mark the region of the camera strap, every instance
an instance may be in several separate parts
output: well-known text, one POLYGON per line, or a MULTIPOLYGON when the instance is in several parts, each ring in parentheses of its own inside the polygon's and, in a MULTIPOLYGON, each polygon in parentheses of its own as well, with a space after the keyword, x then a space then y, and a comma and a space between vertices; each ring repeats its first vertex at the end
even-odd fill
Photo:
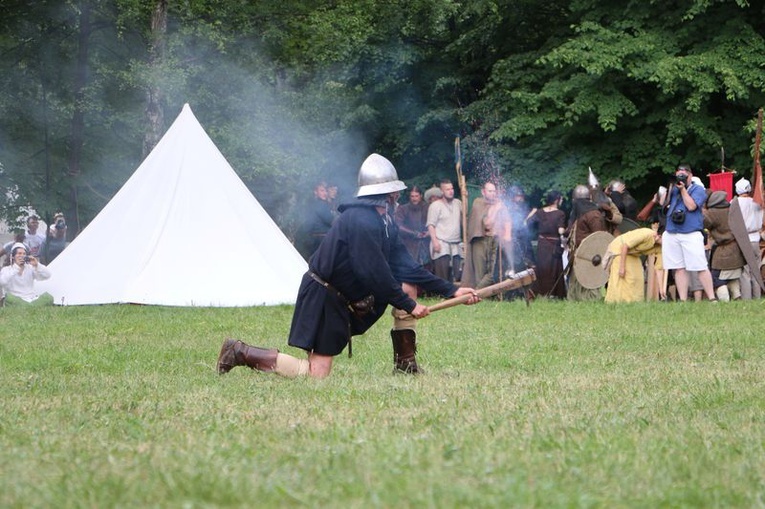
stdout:
MULTIPOLYGON (((668 218, 681 203, 684 206, 681 193, 678 189, 677 194, 674 195, 674 199, 671 199, 669 208, 667 211, 668 218)), ((689 194, 691 190, 696 184, 692 183, 686 189, 689 194)), ((687 213, 687 207, 686 209, 687 213)))

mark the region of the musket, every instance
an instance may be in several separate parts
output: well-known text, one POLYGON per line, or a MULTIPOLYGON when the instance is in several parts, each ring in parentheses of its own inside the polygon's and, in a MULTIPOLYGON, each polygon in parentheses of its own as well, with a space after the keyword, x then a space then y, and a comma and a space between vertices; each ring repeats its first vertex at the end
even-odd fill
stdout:
MULTIPOLYGON (((493 285, 480 289, 475 291, 481 299, 485 299, 501 293, 522 287, 527 287, 537 279, 533 269, 528 269, 521 272, 515 273, 511 275, 506 279, 493 285)), ((465 303, 471 299, 472 295, 464 295, 445 300, 428 307, 428 311, 432 312, 456 306, 465 303)))

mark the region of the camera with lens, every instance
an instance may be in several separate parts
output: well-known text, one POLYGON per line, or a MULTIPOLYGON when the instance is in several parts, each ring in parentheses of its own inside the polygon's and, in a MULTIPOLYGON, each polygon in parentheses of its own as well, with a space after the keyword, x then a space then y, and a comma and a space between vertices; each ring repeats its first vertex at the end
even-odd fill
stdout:
POLYGON ((674 175, 670 175, 669 180, 671 185, 675 185, 680 182, 681 182, 687 187, 689 186, 689 182, 690 178, 688 174, 682 175, 676 175, 672 174, 674 175))
POLYGON ((24 258, 24 262, 27 263, 29 263, 31 261, 32 257, 33 256, 27 255, 24 258))
POLYGON ((66 224, 64 219, 62 218, 60 219, 58 219, 55 223, 55 228, 60 230, 66 228, 66 224))
POLYGON ((676 209, 671 213, 671 218, 672 222, 679 225, 684 223, 686 216, 686 211, 683 209, 676 209))

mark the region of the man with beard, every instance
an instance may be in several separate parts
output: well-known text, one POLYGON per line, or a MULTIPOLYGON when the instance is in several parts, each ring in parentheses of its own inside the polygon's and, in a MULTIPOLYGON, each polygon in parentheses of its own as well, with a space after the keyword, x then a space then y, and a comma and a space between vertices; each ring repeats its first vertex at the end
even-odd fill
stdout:
POLYGON ((462 209, 463 205, 460 200, 455 198, 454 186, 450 180, 444 178, 439 186, 443 194, 442 198, 431 203, 428 210, 427 224, 431 241, 431 257, 433 261, 434 271, 437 276, 450 282, 459 281, 461 277, 461 269, 462 259, 461 248, 462 238, 461 234, 462 216, 462 209))

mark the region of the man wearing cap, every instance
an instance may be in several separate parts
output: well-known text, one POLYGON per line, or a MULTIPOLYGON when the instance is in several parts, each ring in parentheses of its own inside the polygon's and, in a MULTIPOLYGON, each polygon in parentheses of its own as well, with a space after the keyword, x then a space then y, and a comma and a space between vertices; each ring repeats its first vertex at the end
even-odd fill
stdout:
POLYGON ((0 286, 6 291, 4 306, 27 305, 53 305, 53 298, 49 293, 38 294, 34 288, 34 281, 45 280, 51 277, 49 269, 39 262, 36 257, 27 255, 27 247, 21 243, 17 243, 12 246, 11 253, 11 264, 0 269, 0 286))
MULTIPOLYGON (((737 202, 743 217, 749 240, 751 247, 755 254, 755 260, 759 268, 761 261, 761 257, 759 245, 760 237, 760 233, 763 223, 763 208, 752 199, 752 185, 747 179, 743 178, 735 183, 735 188, 737 196, 732 200, 737 202)), ((745 300, 754 299, 759 299, 761 296, 761 288, 758 281, 752 273, 752 269, 749 264, 745 264, 740 278, 741 298, 745 300)), ((747 246, 741 246, 742 252, 747 246)))
POLYGON ((446 297, 469 295, 468 305, 480 300, 473 288, 460 288, 430 273, 412 259, 399 237, 397 228, 389 213, 401 190, 406 188, 390 161, 377 154, 371 154, 364 162, 359 171, 357 200, 338 206, 340 214, 310 260, 308 272, 304 275, 298 293, 288 344, 307 351, 308 359, 299 359, 272 349, 259 348, 231 339, 224 341, 217 362, 218 373, 224 374, 239 365, 265 372, 273 372, 286 377, 309 376, 322 379, 330 374, 333 358, 344 350, 353 335, 363 334, 381 317, 389 304, 394 307, 394 326, 391 332, 394 349, 394 372, 417 373, 415 333, 416 320, 428 315, 430 309, 414 300, 415 285, 446 297))
POLYGON ((427 205, 431 204, 435 201, 443 198, 443 193, 440 188, 434 185, 434 186, 425 191, 424 196, 424 200, 427 205))
POLYGON ((703 187, 692 182, 692 170, 688 164, 680 164, 675 171, 675 183, 669 191, 669 201, 666 214, 667 218, 666 229, 662 236, 662 252, 664 269, 673 270, 679 300, 686 301, 688 297, 689 281, 689 271, 698 272, 698 277, 704 292, 710 301, 716 301, 712 278, 706 257, 703 234, 703 220, 702 207, 707 198, 703 187))

